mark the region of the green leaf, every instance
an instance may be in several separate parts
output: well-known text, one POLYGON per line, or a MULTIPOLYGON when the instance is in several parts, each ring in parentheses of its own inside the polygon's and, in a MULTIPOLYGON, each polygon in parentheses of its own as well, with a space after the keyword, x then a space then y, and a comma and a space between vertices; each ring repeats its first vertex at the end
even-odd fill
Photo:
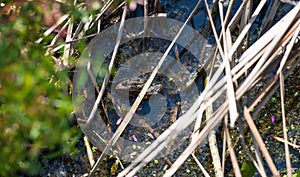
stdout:
POLYGON ((300 168, 297 173, 297 176, 295 177, 300 177, 300 168))
POLYGON ((245 163, 244 161, 242 165, 241 172, 243 177, 253 177, 256 171, 256 169, 252 162, 250 161, 245 161, 245 163))

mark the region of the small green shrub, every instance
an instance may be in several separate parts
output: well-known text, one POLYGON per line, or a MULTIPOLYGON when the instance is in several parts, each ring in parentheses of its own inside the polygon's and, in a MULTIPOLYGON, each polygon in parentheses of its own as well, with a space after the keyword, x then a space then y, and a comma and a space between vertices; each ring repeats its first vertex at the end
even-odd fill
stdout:
POLYGON ((18 173, 35 174, 39 168, 37 161, 40 155, 41 150, 46 149, 53 153, 47 154, 51 156, 67 153, 74 152, 78 134, 77 129, 69 126, 69 123, 73 109, 70 95, 64 94, 62 90, 67 87, 67 72, 62 71, 58 72, 51 57, 45 56, 45 51, 44 44, 37 44, 35 41, 41 37, 44 29, 43 24, 43 10, 36 1, 16 1, 14 6, 11 4, 2 4, 0 8, 0 20, 1 24, 0 29, 0 147, 1 151, 0 156, 0 176, 14 176, 18 173), (7 9, 12 8, 12 10, 7 9))

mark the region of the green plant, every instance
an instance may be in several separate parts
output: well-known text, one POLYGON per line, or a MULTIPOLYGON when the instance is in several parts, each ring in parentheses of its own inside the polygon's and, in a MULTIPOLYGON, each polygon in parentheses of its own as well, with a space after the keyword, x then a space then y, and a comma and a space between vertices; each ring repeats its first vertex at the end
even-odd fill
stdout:
POLYGON ((45 56, 44 44, 37 44, 35 41, 41 37, 44 28, 43 19, 45 14, 39 3, 28 1, 17 1, 12 4, 1 4, 0 11, 1 15, 0 20, 1 24, 0 31, 0 119, 0 176, 13 176, 18 173, 35 174, 38 170, 39 166, 37 160, 41 154, 41 150, 47 149, 49 156, 55 156, 64 153, 74 152, 75 148, 76 138, 78 134, 77 129, 69 126, 69 122, 72 117, 71 112, 73 111, 71 97, 61 91, 67 87, 67 71, 57 71, 51 57, 45 56))

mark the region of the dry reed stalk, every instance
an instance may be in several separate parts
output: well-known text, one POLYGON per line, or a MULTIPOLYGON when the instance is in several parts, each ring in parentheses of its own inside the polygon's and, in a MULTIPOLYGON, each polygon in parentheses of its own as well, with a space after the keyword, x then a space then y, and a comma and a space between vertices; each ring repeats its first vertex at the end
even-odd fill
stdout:
MULTIPOLYGON (((290 142, 287 142, 287 144, 296 150, 299 150, 300 149, 300 145, 297 145, 290 142)), ((274 139, 280 142, 284 143, 286 141, 284 139, 276 136, 273 136, 274 139)))
MULTIPOLYGON (((273 174, 278 176, 278 172, 263 143, 252 120, 268 99, 276 90, 280 86, 275 82, 279 77, 282 81, 283 77, 282 73, 287 65, 294 63, 299 64, 299 50, 293 53, 291 52, 300 30, 300 24, 299 15, 300 3, 296 4, 294 8, 277 23, 270 28, 270 26, 280 3, 278 0, 273 3, 262 30, 263 35, 251 46, 243 53, 241 49, 245 36, 249 35, 249 30, 255 19, 260 13, 266 1, 261 1, 258 6, 250 17, 250 9, 248 12, 247 7, 251 7, 252 1, 245 0, 228 24, 229 16, 234 0, 231 0, 225 18, 223 16, 223 5, 220 1, 219 7, 222 30, 218 37, 212 16, 206 3, 212 29, 218 46, 219 54, 223 61, 215 73, 211 72, 210 76, 213 74, 209 83, 203 93, 189 110, 177 120, 164 132, 118 176, 133 176, 140 168, 148 162, 144 159, 152 159, 164 149, 164 147, 171 143, 172 139, 196 119, 199 124, 195 125, 195 133, 191 135, 192 139, 189 145, 165 174, 165 176, 171 176, 187 158, 188 156, 192 155, 199 167, 204 172, 205 176, 209 175, 197 159, 193 153, 195 149, 225 117, 225 123, 228 111, 230 114, 232 124, 238 116, 236 100, 239 100, 264 77, 268 69, 275 69, 277 64, 272 64, 280 59, 278 53, 285 45, 287 47, 277 72, 263 88, 264 92, 260 92, 252 101, 249 106, 244 108, 244 114, 250 128, 253 133, 253 139, 255 148, 256 160, 249 154, 249 158, 251 159, 262 176, 266 176, 259 150, 261 150, 273 174), (201 124, 202 114, 227 90, 228 99, 218 109, 211 113, 211 119, 201 124), (240 34, 235 42, 232 45, 232 30, 236 28, 238 23, 240 23, 240 34), (225 68, 226 76, 219 80, 224 70, 225 68), (248 75, 244 76, 253 66, 252 72, 248 75), (234 64, 234 53, 238 57, 234 64), (245 81, 240 85, 238 85, 238 80, 245 81), (255 108, 251 116, 249 111, 255 108), (232 83, 235 83, 237 88, 235 90, 232 83), (206 123, 205 127, 200 127, 206 123)), ((95 36, 100 32, 100 18, 109 7, 113 1, 108 1, 100 11, 94 20, 91 16, 88 22, 80 22, 74 33, 72 33, 74 26, 68 14, 63 16, 51 27, 43 33, 45 37, 54 31, 54 29, 63 24, 60 33, 68 27, 66 43, 48 51, 55 52, 64 47, 64 51, 62 59, 63 65, 67 66, 69 57, 72 53, 73 43, 79 40, 95 36), (83 35, 96 24, 98 25, 97 33, 87 36, 83 35)), ((137 107, 145 94, 157 71, 153 71, 149 79, 117 131, 110 140, 91 172, 91 176, 97 168, 105 153, 110 150, 112 146, 118 139, 120 135, 126 127, 137 107)), ((236 175, 240 175, 239 169, 230 138, 226 123, 225 125, 222 165, 224 174, 226 144, 227 143, 236 175)), ((98 93, 98 97, 93 107, 97 107, 100 101, 107 83, 108 77, 106 77, 105 81, 100 91, 91 70, 87 70, 90 76, 98 93)), ((288 174, 291 175, 288 156, 288 143, 286 135, 284 133, 288 174)), ((112 67, 120 39, 118 39, 110 65, 110 72, 112 67)), ((162 58, 161 63, 163 62, 170 49, 180 34, 180 31, 162 58)), ((53 38, 49 47, 54 47, 58 40, 59 34, 53 38)), ((122 35, 121 29, 124 24, 125 14, 124 8, 119 34, 122 35)), ((145 0, 145 18, 147 18, 147 0, 145 0)), ((285 128, 284 109, 284 103, 282 100, 283 115, 282 115, 285 128)), ((193 15, 193 11, 186 22, 188 22, 193 15)), ((89 120, 95 112, 91 112, 89 120)), ((281 88, 281 94, 283 97, 283 88, 281 88)), ((124 6, 124 1, 119 7, 124 6)), ((42 42, 42 38, 36 42, 42 42)), ((280 87, 284 86, 281 81, 280 87)), ((146 22, 144 27, 147 28, 146 22)))
MULTIPOLYGON (((254 148, 257 161, 257 162, 251 154, 251 153, 248 149, 246 144, 244 131, 244 127, 241 119, 238 119, 237 121, 238 123, 239 131, 241 139, 241 142, 242 146, 248 157, 252 162, 255 167, 260 175, 264 177, 266 177, 267 176, 264 168, 263 163, 260 152, 258 148, 255 140, 254 139, 253 142, 254 148)), ((252 134, 251 135, 252 139, 253 139, 252 134)))
POLYGON ((255 155, 258 162, 259 167, 257 168, 261 175, 265 177, 267 176, 266 173, 266 171, 264 167, 262 156, 257 143, 254 137, 253 136, 252 132, 251 134, 250 134, 253 141, 254 151, 255 149, 255 155))
POLYGON ((226 136, 227 144, 229 151, 232 164, 235 175, 235 176, 240 177, 242 176, 241 173, 238 163, 235 152, 233 148, 230 136, 229 131, 227 127, 225 127, 225 132, 226 136))
POLYGON ((92 148, 91 150, 90 144, 88 140, 88 137, 86 136, 84 136, 84 144, 86 148, 88 159, 91 167, 94 167, 92 166, 96 163, 95 162, 93 155, 92 148))
POLYGON ((70 21, 68 20, 62 27, 58 33, 58 34, 54 36, 50 44, 51 45, 46 46, 49 48, 55 45, 60 37, 61 37, 62 33, 65 31, 68 26, 70 21))
MULTIPOLYGON (((69 44, 65 44, 64 49, 63 55, 62 57, 63 67, 67 67, 68 66, 68 62, 69 58, 73 52, 74 50, 72 48, 71 43, 67 43, 69 44)), ((69 23, 68 26, 67 33, 65 41, 73 40, 72 39, 73 32, 72 34, 73 29, 73 25, 72 18, 69 18, 68 23, 69 23)))
MULTIPOLYGON (((125 20, 127 9, 126 5, 124 8, 122 17, 119 29, 115 47, 113 53, 111 60, 109 65, 108 72, 105 76, 100 92, 98 94, 97 98, 95 102, 92 110, 87 121, 87 125, 94 117, 96 112, 97 112, 97 108, 100 102, 105 90, 106 86, 107 86, 110 75, 111 74, 115 59, 117 52, 118 49, 120 44, 121 38, 123 32, 125 20)), ((128 125, 125 123, 125 119, 124 119, 111 139, 108 143, 107 145, 100 156, 90 172, 90 176, 92 176, 95 172, 96 170, 99 166, 104 156, 111 148, 114 144, 114 139, 116 142, 120 135, 126 127, 128 125), (116 137, 116 141, 115 139, 116 137)))
MULTIPOLYGON (((215 172, 215 175, 218 177, 222 177, 223 175, 221 162, 218 148, 217 143, 216 137, 216 133, 215 130, 213 130, 209 133, 208 137, 208 141, 211 153, 211 155, 213 160, 213 164, 215 172)), ((207 121, 210 121, 211 115, 212 117, 213 110, 213 106, 212 104, 208 106, 205 111, 207 121)), ((208 77, 207 79, 207 83, 209 83, 208 77)), ((199 125, 200 127, 200 124, 199 125)))
POLYGON ((59 26, 66 20, 68 19, 70 15, 68 14, 66 14, 61 17, 60 18, 56 23, 44 32, 43 37, 38 39, 36 42, 37 43, 39 43, 43 41, 44 37, 47 37, 49 35, 59 26))
POLYGON ((247 4, 249 0, 244 0, 246 1, 243 1, 239 8, 231 20, 228 25, 229 30, 230 29, 229 31, 232 30, 237 26, 238 22, 240 19, 243 13, 243 10, 247 4))
MULTIPOLYGON (((266 0, 262 0, 264 1, 260 1, 260 3, 256 9, 253 13, 247 24, 243 29, 242 32, 241 32, 236 40, 236 41, 232 46, 232 47, 229 52, 229 57, 232 57, 234 53, 234 51, 235 53, 238 47, 241 43, 243 39, 250 29, 250 28, 254 22, 256 18, 265 4, 266 2, 266 0)), ((228 31, 230 29, 229 27, 228 31)))
MULTIPOLYGON (((227 145, 226 141, 227 143, 227 138, 226 133, 224 130, 222 134, 223 138, 223 141, 222 148, 223 146, 222 151, 222 171, 224 175, 225 172, 225 167, 226 157, 227 145)), ((223 126, 225 127, 226 126, 227 128, 228 124, 228 115, 225 115, 223 122, 223 126)))
MULTIPOLYGON (((179 118, 172 126, 168 129, 136 159, 137 161, 129 166, 127 172, 129 172, 129 169, 134 168, 131 172, 129 176, 134 174, 140 168, 146 163, 142 163, 142 159, 154 157, 162 148, 162 147, 167 145, 169 142, 171 131, 173 134, 175 129, 177 132, 182 130, 183 128, 178 126, 182 120, 187 122, 184 123, 188 124, 192 121, 187 121, 187 116, 190 120, 195 118, 205 110, 208 104, 205 104, 204 100, 208 101, 205 99, 216 95, 222 93, 221 91, 216 91, 221 88, 226 87, 226 83, 224 79, 222 79, 216 83, 216 80, 207 86, 203 93, 203 94, 207 95, 205 97, 201 95, 195 103, 187 113, 179 118), (140 164, 136 163, 139 161, 141 162, 140 164)), ((219 109, 214 112, 212 119, 213 122, 207 122, 207 124, 199 133, 195 134, 195 143, 191 143, 186 149, 174 163, 170 169, 166 172, 165 176, 169 176, 173 174, 176 170, 193 151, 196 146, 201 143, 208 134, 207 132, 211 131, 215 127, 225 114, 226 110, 228 110, 228 101, 225 102, 219 109)), ((264 69, 258 68, 259 74, 252 74, 256 77, 250 77, 248 85, 244 88, 238 88, 236 92, 238 100, 248 90, 254 85, 250 83, 256 83, 264 69)), ((254 53, 251 53, 252 57, 247 56, 247 51, 250 55, 250 51, 247 50, 242 56, 239 61, 243 62, 246 61, 241 59, 246 56, 250 58, 247 60, 252 62, 252 64, 248 66, 248 68, 255 63, 252 59, 256 60, 262 57, 265 58, 264 60, 269 62, 273 60, 267 60, 269 54, 265 54, 260 50, 256 52, 250 47, 254 53)), ((267 48, 266 51, 270 51, 274 49, 277 45, 279 41, 279 35, 273 37, 273 41, 265 42, 264 46, 260 48, 263 49, 267 48)), ((296 16, 298 11, 296 6, 294 10, 293 10, 282 19, 292 19, 296 16)), ((278 172, 275 167, 273 162, 268 157, 267 161, 274 175, 278 175, 278 172)), ((214 77, 219 77, 220 71, 224 70, 224 63, 222 63, 218 71, 216 72, 214 77)), ((234 67, 231 72, 232 75, 234 75, 234 69, 236 73, 238 70, 234 67)), ((268 154, 266 150, 263 150, 265 157, 267 153, 268 154)), ((243 65, 239 65, 238 63, 239 67, 244 70, 243 65)), ((261 138, 259 146, 263 146, 261 138)), ((287 23, 286 27, 288 27, 291 21, 287 23)), ((267 33, 265 34, 269 35, 272 33, 267 33)), ((218 48, 222 51, 222 47, 218 48)), ((216 99, 209 99, 213 101, 216 99)), ((281 32, 282 35, 285 32, 281 32)), ((280 23, 276 24, 279 25, 280 23)))
POLYGON ((204 175, 206 177, 210 177, 209 173, 208 173, 202 165, 194 154, 193 152, 192 156, 195 161, 200 169, 204 175))
POLYGON ((282 72, 281 70, 279 74, 280 80, 280 90, 281 106, 282 118, 283 128, 283 132, 285 143, 284 141, 285 151, 286 163, 287 175, 288 177, 292 177, 292 170, 290 156, 288 143, 288 138, 286 124, 285 110, 284 103, 284 77, 282 72))
POLYGON ((249 112, 251 111, 245 106, 244 109, 244 116, 254 137, 254 138, 258 144, 258 145, 264 156, 266 160, 268 165, 269 165, 270 169, 273 174, 273 176, 280 176, 279 172, 278 172, 274 163, 263 141, 257 128, 254 123, 253 119, 249 112))
POLYGON ((272 0, 272 5, 269 11, 270 12, 267 17, 264 23, 263 24, 265 25, 263 25, 261 33, 264 34, 265 30, 266 32, 268 28, 271 27, 271 26, 273 22, 278 9, 280 5, 280 1, 278 0, 274 0, 273 2, 272 0))
POLYGON ((232 57, 228 55, 229 47, 227 46, 230 42, 231 45, 231 39, 226 38, 229 36, 225 35, 225 27, 224 23, 223 10, 222 5, 220 0, 219 3, 219 7, 221 23, 223 36, 223 46, 224 56, 223 61, 225 61, 225 70, 227 81, 227 96, 229 100, 230 107, 229 111, 230 117, 230 123, 231 127, 234 127, 234 124, 239 115, 238 111, 237 110, 237 106, 235 92, 234 90, 232 78, 231 71, 230 61, 232 61, 232 57))

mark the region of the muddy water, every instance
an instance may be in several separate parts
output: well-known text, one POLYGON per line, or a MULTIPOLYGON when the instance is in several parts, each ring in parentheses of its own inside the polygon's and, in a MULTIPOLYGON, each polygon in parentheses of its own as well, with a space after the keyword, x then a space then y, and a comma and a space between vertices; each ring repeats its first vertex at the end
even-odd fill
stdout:
MULTIPOLYGON (((262 111, 256 123, 259 125, 259 129, 274 160, 278 169, 284 172, 285 167, 284 158, 285 160, 283 143, 274 140, 273 136, 282 137, 280 114, 280 102, 273 100, 280 100, 277 94, 266 106, 262 111), (275 120, 273 123, 270 117, 275 116, 275 120)), ((50 161, 46 159, 42 161, 43 170, 41 172, 41 176, 78 176, 86 174, 90 168, 82 142, 78 144, 80 152, 74 157, 64 156, 50 161)), ((299 144, 300 134, 300 104, 299 88, 300 72, 295 72, 288 78, 287 83, 294 83, 286 86, 287 90, 286 95, 288 104, 286 109, 288 122, 290 142, 294 142, 299 144)), ((184 22, 198 1, 192 0, 162 0, 161 3, 169 18, 173 18, 178 20, 184 22)), ((189 25, 196 29, 208 39, 210 45, 214 45, 214 38, 212 34, 208 32, 208 18, 203 2, 189 25)), ((165 116, 158 125, 153 126, 153 132, 160 133, 169 126, 172 121, 170 118, 172 116, 176 118, 181 114, 172 114, 176 111, 176 103, 180 101, 178 93, 169 94, 167 102, 168 106, 167 112, 165 116)), ((151 162, 138 173, 138 176, 161 176, 166 167, 169 167, 168 161, 163 159, 157 159, 158 161, 151 162)), ((190 157, 179 170, 175 176, 199 176, 201 173, 196 163, 190 157)), ((125 138, 133 140, 132 133, 140 141, 151 141, 151 137, 144 136, 150 129, 129 127, 126 131, 125 138)), ((213 173, 213 169, 209 155, 208 147, 205 146, 196 150, 195 154, 207 169, 209 172, 213 173)), ((195 58, 178 46, 179 51, 183 51, 180 56, 180 61, 186 65, 191 73, 195 73, 198 64, 195 58)), ((102 168, 99 173, 100 176, 114 176, 115 172, 121 170, 120 165, 118 166, 116 171, 111 170, 116 163, 114 158, 108 158, 101 164, 102 168)), ((141 46, 134 47, 130 44, 120 49, 123 53, 118 56, 119 64, 124 63, 127 57, 138 53, 138 51, 143 51, 141 46)), ((119 117, 114 110, 111 100, 105 98, 105 104, 110 105, 107 108, 110 119, 106 121, 110 126, 112 131, 116 130, 117 124, 119 117)), ((291 149, 291 157, 294 168, 300 168, 300 162, 299 149, 291 149)), ((252 40, 253 42, 258 35, 255 30, 260 27, 263 21, 263 17, 258 17, 251 32, 254 36, 252 40)), ((183 150, 186 146, 186 143, 177 147, 177 151, 167 158, 172 162, 183 150)), ((145 100, 140 110, 139 114, 146 114, 150 111, 149 102, 145 100)), ((233 176, 230 164, 226 165, 226 172, 227 176, 233 176)), ((162 87, 172 87, 172 83, 168 82, 167 77, 165 81, 161 80, 156 82, 167 83, 162 87)), ((242 1, 236 1, 232 11, 236 11, 242 1)), ((155 42, 148 46, 151 50, 161 46, 155 46, 155 42)), ((176 58, 175 47, 169 55, 176 58)), ((238 159, 242 162, 246 155, 242 155, 238 159)), ((99 152, 95 152, 95 157, 99 157, 99 152)), ((223 142, 219 141, 219 147, 221 148, 223 142)), ((208 1, 211 7, 213 6, 212 1, 208 1)), ((217 30, 220 31, 220 26, 217 25, 217 30)), ((241 148, 236 150, 242 153, 241 148)), ((285 7, 281 9, 288 9, 291 7, 285 7)), ((110 87, 106 90, 110 93, 110 87)), ((218 21, 218 17, 216 17, 216 24, 218 21)), ((198 87, 201 90, 203 86, 198 87)), ((269 10, 266 7, 265 11, 269 10)), ((177 110, 179 112, 183 110, 177 110)))

